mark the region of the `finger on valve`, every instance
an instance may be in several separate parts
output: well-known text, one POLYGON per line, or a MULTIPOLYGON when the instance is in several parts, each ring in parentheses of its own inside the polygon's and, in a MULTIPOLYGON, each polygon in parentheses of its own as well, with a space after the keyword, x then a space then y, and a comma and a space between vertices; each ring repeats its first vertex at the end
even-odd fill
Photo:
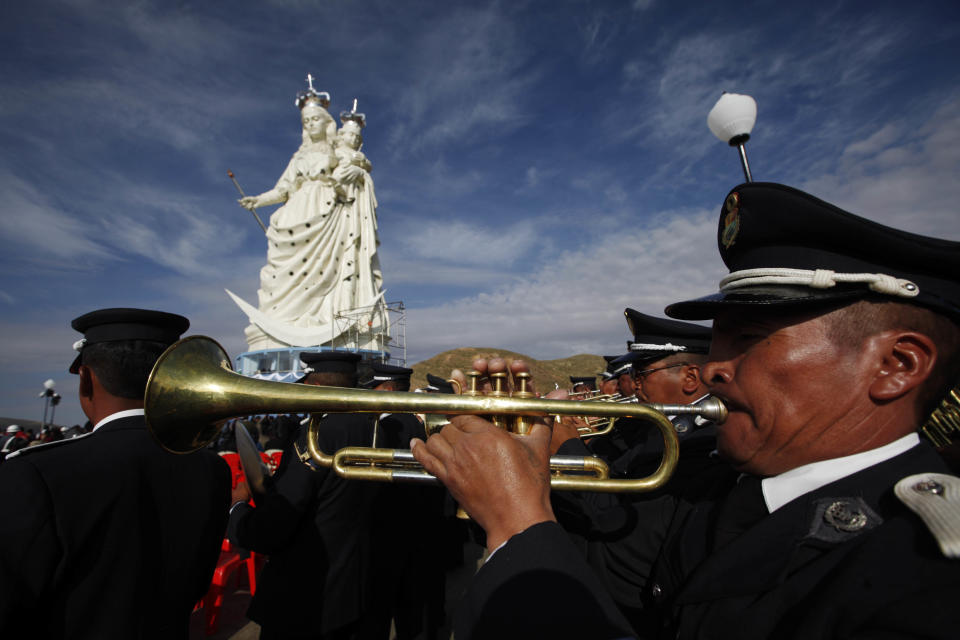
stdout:
POLYGON ((456 393, 461 394, 463 390, 468 388, 467 385, 467 380, 465 374, 459 369, 456 368, 451 371, 450 378, 451 380, 455 380, 458 383, 454 387, 456 393))
MULTIPOLYGON (((531 374, 530 367, 527 362, 521 359, 516 359, 510 362, 509 367, 510 373, 514 380, 513 389, 519 389, 520 385, 515 377, 519 374, 531 374)), ((538 396, 535 385, 535 382, 532 376, 528 379, 526 387, 527 391, 533 393, 538 396)))
POLYGON ((478 381, 477 390, 486 395, 492 388, 488 375, 488 359, 483 356, 479 356, 473 360, 472 365, 474 371, 478 372, 479 376, 478 381))

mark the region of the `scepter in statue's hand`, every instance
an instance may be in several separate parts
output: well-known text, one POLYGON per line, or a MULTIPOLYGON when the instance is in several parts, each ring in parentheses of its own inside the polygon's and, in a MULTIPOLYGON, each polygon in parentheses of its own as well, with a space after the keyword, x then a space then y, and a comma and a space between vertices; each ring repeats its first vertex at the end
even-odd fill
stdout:
POLYGON ((243 201, 248 199, 235 177, 234 173, 228 169, 228 175, 236 187, 242 197, 240 204, 249 210, 253 215, 265 234, 268 230, 256 212, 256 206, 245 204, 243 201))

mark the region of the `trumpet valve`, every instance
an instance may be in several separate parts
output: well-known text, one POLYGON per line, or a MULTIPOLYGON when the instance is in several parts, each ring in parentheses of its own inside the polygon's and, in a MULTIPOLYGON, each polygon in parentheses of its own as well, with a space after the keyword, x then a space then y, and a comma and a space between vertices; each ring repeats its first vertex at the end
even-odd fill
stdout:
POLYGON ((531 374, 527 372, 516 373, 514 377, 520 387, 514 392, 513 397, 526 398, 530 398, 534 397, 534 394, 529 387, 531 379, 531 374))
MULTIPOLYGON (((504 386, 507 378, 507 374, 503 372, 490 374, 490 378, 493 386, 493 390, 488 395, 492 397, 506 397, 509 395, 504 386)), ((510 426, 510 421, 507 416, 499 415, 495 415, 491 417, 491 421, 500 429, 509 430, 510 426)))
POLYGON ((467 389, 463 391, 463 396, 478 396, 482 394, 478 387, 479 383, 479 379, 481 375, 479 371, 471 370, 466 374, 467 378, 467 389))
MULTIPOLYGON (((522 372, 514 375, 514 377, 520 387, 513 394, 513 398, 532 398, 536 396, 529 388, 531 378, 531 374, 527 372, 522 372)), ((528 416, 515 416, 512 431, 520 435, 525 435, 529 433, 534 423, 534 419, 528 416)))
POLYGON ((494 389, 488 394, 493 397, 505 397, 509 395, 505 388, 504 389, 508 373, 503 372, 490 374, 490 378, 494 389))

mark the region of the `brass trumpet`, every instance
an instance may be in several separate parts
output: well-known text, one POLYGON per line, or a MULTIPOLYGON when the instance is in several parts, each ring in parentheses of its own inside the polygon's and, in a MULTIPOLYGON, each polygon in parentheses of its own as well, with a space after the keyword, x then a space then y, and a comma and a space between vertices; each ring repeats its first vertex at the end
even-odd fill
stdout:
MULTIPOLYGON (((695 410, 686 405, 652 405, 580 402, 529 397, 421 394, 310 386, 253 379, 233 373, 227 353, 213 339, 193 335, 174 344, 159 358, 148 379, 145 395, 146 422, 153 436, 166 449, 175 453, 187 453, 201 448, 215 438, 222 422, 233 417, 282 411, 296 413, 419 413, 452 415, 475 414, 496 417, 515 416, 513 428, 521 430, 532 423, 531 418, 555 415, 599 415, 603 417, 636 417, 652 421, 664 439, 664 455, 656 472, 644 478, 623 480, 610 479, 606 463, 594 457, 553 456, 551 486, 556 489, 615 492, 653 491, 666 483, 675 468, 679 452, 675 430, 663 413, 696 412, 722 423, 727 411, 719 401, 695 410)), ((413 459, 411 451, 349 447, 330 455, 319 450, 315 433, 323 426, 312 420, 307 440, 310 459, 319 465, 332 467, 342 477, 389 481, 437 481, 413 459)))

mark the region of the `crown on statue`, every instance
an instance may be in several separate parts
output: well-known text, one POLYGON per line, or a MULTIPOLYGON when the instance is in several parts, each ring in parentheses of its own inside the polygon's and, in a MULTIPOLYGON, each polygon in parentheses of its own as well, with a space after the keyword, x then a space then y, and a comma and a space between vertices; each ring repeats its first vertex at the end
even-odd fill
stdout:
POLYGON ((344 128, 352 128, 361 129, 365 127, 365 115, 361 113, 343 111, 340 115, 341 122, 344 128))
POLYGON ((357 112, 358 101, 355 97, 351 111, 340 111, 340 119, 344 129, 354 129, 359 130, 365 128, 365 114, 357 112))
POLYGON ((325 108, 329 107, 330 101, 330 95, 326 92, 318 92, 312 89, 298 92, 295 103, 301 111, 308 105, 312 103, 325 108))
POLYGON ((308 82, 308 89, 300 91, 297 94, 295 102, 296 106, 301 110, 311 103, 323 107, 325 110, 330 104, 330 95, 326 92, 318 92, 313 86, 313 78, 312 74, 308 74, 307 78, 308 82))

